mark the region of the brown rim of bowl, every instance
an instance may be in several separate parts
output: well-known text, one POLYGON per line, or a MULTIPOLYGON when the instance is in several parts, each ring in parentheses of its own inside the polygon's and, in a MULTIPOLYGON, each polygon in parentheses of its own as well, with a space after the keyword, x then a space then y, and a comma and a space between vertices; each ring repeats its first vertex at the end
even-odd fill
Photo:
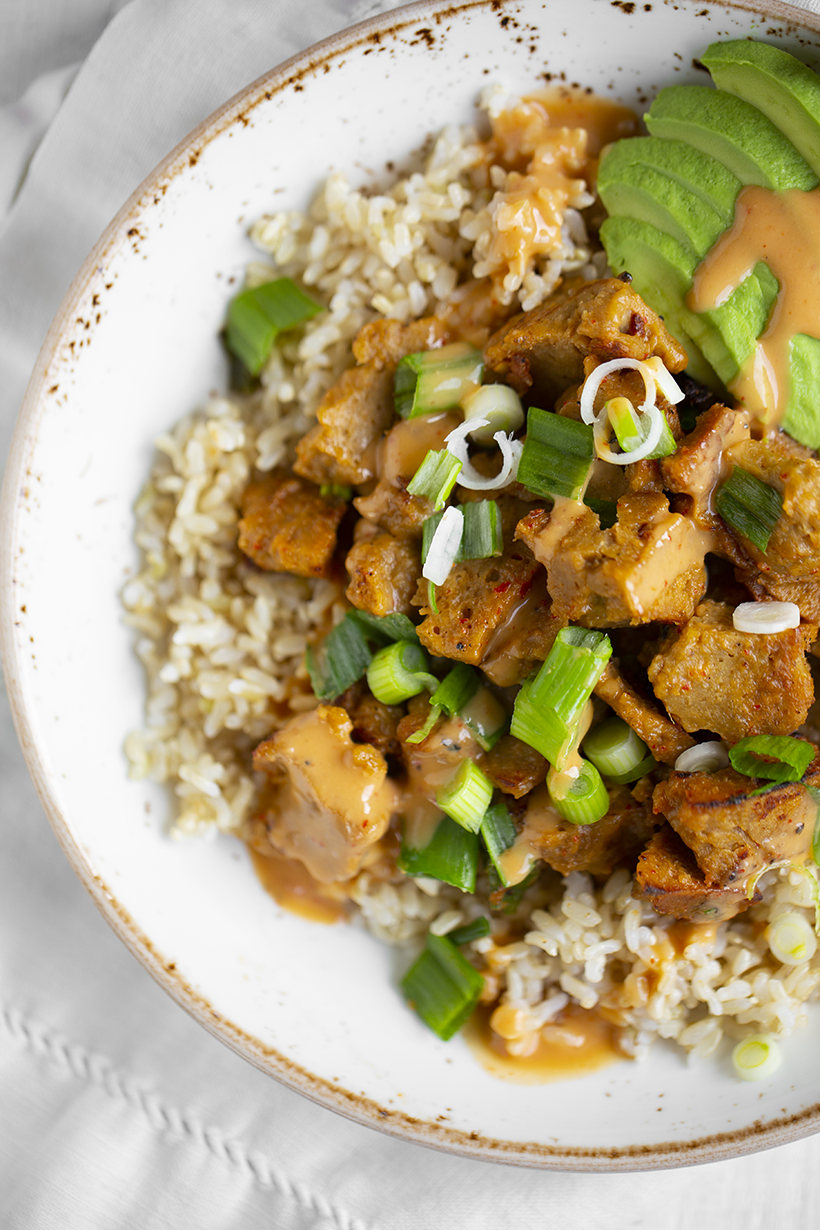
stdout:
MULTIPOLYGON (((25 706, 14 631, 14 548, 20 506, 18 480, 39 426, 48 370, 101 259, 126 241, 127 235, 154 197, 216 136, 274 94, 293 88, 331 62, 373 41, 373 35, 396 37, 423 17, 438 25, 471 9, 516 10, 516 0, 457 0, 449 5, 420 0, 343 30, 300 53, 246 86, 203 121, 159 164, 127 200, 85 260, 60 305, 36 361, 17 420, 8 459, 0 509, 0 647, 14 722, 29 772, 50 823, 72 867, 107 922, 172 999, 232 1050, 294 1091, 358 1123, 401 1139, 474 1159, 550 1169, 602 1172, 660 1169, 718 1161, 789 1143, 815 1133, 820 1127, 820 1104, 766 1123, 757 1121, 745 1128, 680 1142, 618 1148, 584 1148, 500 1140, 457 1130, 395 1112, 318 1077, 247 1034, 225 1018, 183 981, 173 964, 166 961, 91 868, 48 788, 47 778, 25 706)), ((762 6, 750 0, 720 0, 709 8, 745 10, 782 23, 786 29, 820 34, 820 15, 774 0, 762 6)), ((632 12, 639 7, 621 0, 599 0, 632 12)))

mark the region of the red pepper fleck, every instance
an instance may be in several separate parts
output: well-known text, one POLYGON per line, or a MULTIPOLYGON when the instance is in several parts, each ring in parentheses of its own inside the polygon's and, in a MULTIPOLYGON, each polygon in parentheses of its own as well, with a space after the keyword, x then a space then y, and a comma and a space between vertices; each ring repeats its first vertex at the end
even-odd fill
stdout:
POLYGON ((505 593, 510 587, 510 581, 505 581, 495 587, 493 592, 498 593, 505 593))

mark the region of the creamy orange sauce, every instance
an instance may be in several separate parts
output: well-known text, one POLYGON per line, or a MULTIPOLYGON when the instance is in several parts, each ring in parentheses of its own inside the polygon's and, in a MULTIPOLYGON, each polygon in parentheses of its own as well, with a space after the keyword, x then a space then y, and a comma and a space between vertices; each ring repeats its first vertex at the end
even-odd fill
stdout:
POLYGON ((397 422, 379 444, 377 452, 377 474, 380 479, 392 483, 401 478, 407 480, 415 474, 429 450, 443 449, 445 437, 463 421, 461 415, 438 413, 418 417, 397 422))
POLYGON ((583 1009, 576 1005, 568 1005, 555 1020, 542 1028, 534 1050, 527 1056, 511 1056, 506 1049, 505 1040, 491 1029, 490 1021, 493 1011, 491 1007, 479 1007, 463 1030, 463 1035, 473 1054, 483 1067, 495 1077, 521 1084, 536 1084, 565 1079, 574 1079, 625 1058, 617 1045, 618 1030, 595 1013, 583 1009))
POLYGON ((249 847, 251 859, 256 875, 265 889, 282 908, 315 922, 330 924, 343 920, 346 915, 346 897, 341 886, 329 884, 321 884, 312 877, 302 862, 279 855, 265 856, 249 847))
POLYGON ((723 304, 760 261, 765 261, 781 285, 769 322, 757 346, 729 387, 732 393, 770 425, 776 426, 784 415, 789 398, 790 339, 797 333, 820 337, 820 188, 807 193, 797 189, 780 192, 749 184, 739 192, 733 226, 724 233, 698 266, 687 302, 694 312, 702 312, 723 304))
POLYGON ((436 727, 421 744, 407 745, 407 777, 397 809, 403 820, 405 841, 411 848, 418 849, 427 845, 444 814, 435 802, 436 792, 451 781, 464 759, 480 760, 482 750, 467 726, 457 715, 436 727))

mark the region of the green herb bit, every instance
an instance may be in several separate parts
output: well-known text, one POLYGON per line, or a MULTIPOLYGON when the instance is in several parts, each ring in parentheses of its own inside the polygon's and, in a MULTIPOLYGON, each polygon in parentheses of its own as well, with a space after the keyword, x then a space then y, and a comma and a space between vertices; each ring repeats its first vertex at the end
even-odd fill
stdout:
POLYGON ((484 916, 480 916, 469 923, 448 933, 447 937, 452 943, 460 946, 488 936, 491 930, 489 920, 484 916))
POLYGON ((436 803, 443 811, 464 828, 472 832, 477 832, 492 798, 493 788, 492 784, 476 763, 466 758, 462 763, 451 782, 437 792, 436 803))
POLYGON ((367 669, 367 681, 371 692, 376 699, 387 705, 398 704, 417 695, 425 689, 434 690, 438 685, 438 680, 429 672, 429 661, 426 654, 417 641, 398 641, 384 647, 375 654, 367 669))
POLYGON ((307 295, 289 278, 281 278, 243 292, 233 298, 229 306, 225 339, 228 350, 241 361, 252 375, 258 375, 268 359, 279 332, 305 322, 323 310, 321 305, 307 295))
POLYGON ((806 741, 789 736, 758 735, 745 738, 729 749, 729 760, 736 771, 750 777, 761 778, 774 784, 801 780, 815 755, 814 747, 806 741))
POLYGON ((595 726, 583 741, 583 749, 586 756, 603 775, 619 783, 624 783, 643 775, 640 771, 648 755, 651 768, 655 764, 654 759, 648 752, 647 746, 624 720, 618 717, 611 717, 595 726))
POLYGON ((766 552, 771 535, 782 513, 783 503, 781 493, 739 466, 735 466, 730 477, 718 490, 716 497, 716 505, 719 515, 739 534, 750 542, 762 552, 766 552))
POLYGON ((567 821, 576 825, 588 825, 596 823, 606 815, 609 809, 609 797, 599 772, 591 762, 581 759, 577 778, 551 769, 547 776, 547 787, 555 809, 567 821))
POLYGON ((446 449, 428 451, 421 465, 407 487, 408 494, 431 500, 435 513, 443 508, 455 484, 463 464, 446 449))
POLYGON ((509 728, 510 722, 508 711, 488 688, 482 686, 462 708, 461 717, 468 726, 476 740, 485 751, 491 750, 509 728))
POLYGON ((305 660, 314 693, 320 701, 327 701, 339 696, 363 676, 371 662, 372 655, 361 627, 346 616, 328 635, 318 650, 308 646, 305 660))
POLYGON ((584 496, 583 503, 598 515, 601 528, 606 529, 610 528, 617 522, 617 503, 613 501, 600 500, 584 496))
POLYGON ((479 687, 479 679, 475 669, 464 663, 458 663, 450 670, 431 697, 431 704, 442 708, 451 716, 460 712, 476 693, 479 687))
POLYGON ((466 830, 445 814, 439 823, 432 838, 424 848, 413 848, 403 841, 397 864, 400 870, 410 877, 430 877, 452 885, 466 892, 474 893, 475 889, 478 863, 478 836, 466 830))
POLYGON ((415 745, 422 743, 429 735, 432 731, 442 712, 441 708, 437 705, 431 705, 428 715, 422 727, 411 735, 407 737, 406 741, 408 744, 415 745))
MULTIPOLYGON (((649 431, 649 421, 648 416, 637 414, 628 398, 616 397, 605 404, 605 409, 619 445, 623 452, 630 452, 642 445, 649 431)), ((676 450, 676 444, 667 420, 661 411, 663 422, 660 439, 651 453, 647 454, 646 459, 658 459, 673 454, 676 450)))
POLYGON ((586 485, 594 456, 593 427, 534 407, 528 410, 526 437, 518 469, 517 480, 535 494, 547 498, 557 496, 579 501, 586 485))
POLYGON ((399 640, 418 642, 417 628, 405 614, 396 613, 380 617, 366 611, 357 609, 347 612, 346 618, 358 624, 369 641, 382 645, 399 640))
POLYGON ((398 364, 394 378, 394 403, 396 411, 402 418, 407 419, 435 412, 442 412, 457 407, 465 395, 481 385, 483 373, 483 353, 464 343, 454 343, 435 350, 420 352, 405 356, 398 364))
POLYGON ((484 985, 484 979, 461 953, 454 943, 446 937, 437 937, 428 933, 425 950, 402 980, 401 985, 406 998, 425 1023, 443 1040, 449 1040, 466 1022, 477 1004, 484 985))
POLYGON ((501 860, 503 853, 513 845, 517 834, 515 826, 504 803, 497 803, 488 808, 482 820, 480 831, 490 860, 500 883, 505 888, 509 887, 509 880, 504 870, 501 860))
POLYGON ((498 556, 503 552, 503 536, 500 509, 494 500, 479 500, 458 506, 464 517, 464 528, 460 554, 462 560, 482 559, 498 556))

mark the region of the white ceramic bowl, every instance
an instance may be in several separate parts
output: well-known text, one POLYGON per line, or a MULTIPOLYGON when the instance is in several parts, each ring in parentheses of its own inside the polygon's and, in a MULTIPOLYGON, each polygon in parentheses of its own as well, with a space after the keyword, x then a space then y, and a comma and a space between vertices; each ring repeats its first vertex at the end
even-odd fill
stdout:
POLYGON ((393 954, 358 929, 315 925, 281 911, 258 885, 240 843, 174 845, 161 833, 169 802, 161 789, 128 781, 122 748, 126 732, 141 725, 144 684, 117 596, 135 562, 132 505, 150 466, 153 438, 227 379, 217 336, 230 285, 251 255, 246 224, 272 206, 304 206, 321 177, 338 168, 355 178, 407 154, 447 121, 470 119, 479 88, 497 79, 522 92, 552 74, 639 107, 664 83, 703 80, 692 61, 712 38, 759 33, 817 62, 820 19, 772 2, 762 14, 751 6, 597 0, 417 4, 336 36, 250 86, 192 134, 152 175, 116 218, 76 277, 40 354, 19 421, 6 480, 2 529, 3 648, 12 703, 31 772, 65 853, 111 925, 167 991, 213 1033, 275 1078, 356 1120, 409 1139, 484 1159, 576 1169, 659 1167, 716 1159, 793 1140, 820 1127, 819 1019, 787 1042, 783 1067, 770 1082, 751 1086, 734 1080, 726 1063, 687 1066, 680 1053, 659 1045, 646 1064, 621 1063, 574 1082, 528 1086, 500 1082, 481 1069, 460 1039, 442 1044, 407 1010, 397 992, 393 954))

